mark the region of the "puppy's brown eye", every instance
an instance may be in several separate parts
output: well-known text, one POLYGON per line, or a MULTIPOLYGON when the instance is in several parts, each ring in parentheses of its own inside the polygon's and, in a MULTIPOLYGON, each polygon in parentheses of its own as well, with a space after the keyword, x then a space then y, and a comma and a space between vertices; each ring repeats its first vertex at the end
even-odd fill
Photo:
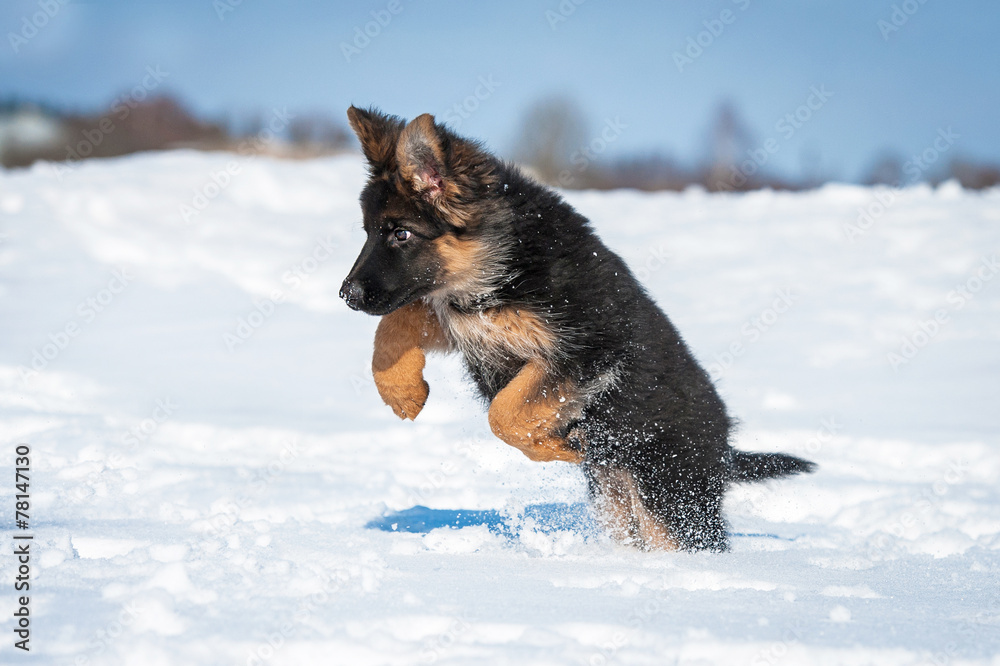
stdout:
POLYGON ((408 240, 412 235, 409 230, 401 229, 396 229, 393 233, 394 239, 399 242, 404 242, 408 240))

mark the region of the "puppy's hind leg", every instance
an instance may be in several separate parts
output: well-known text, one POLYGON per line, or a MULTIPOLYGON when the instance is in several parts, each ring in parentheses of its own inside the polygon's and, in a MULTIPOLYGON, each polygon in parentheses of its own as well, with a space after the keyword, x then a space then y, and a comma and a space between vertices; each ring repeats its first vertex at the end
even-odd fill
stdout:
POLYGON ((606 463, 587 463, 585 468, 599 522, 616 541, 636 546, 644 550, 675 551, 679 549, 678 541, 674 538, 664 521, 653 514, 647 506, 648 498, 643 497, 633 473, 623 468, 606 463))
POLYGON ((652 501, 647 504, 653 514, 663 517, 669 529, 682 549, 692 551, 724 552, 729 550, 728 526, 722 514, 722 504, 724 484, 721 480, 713 478, 701 478, 672 484, 670 488, 665 488, 662 482, 648 484, 646 493, 652 501))

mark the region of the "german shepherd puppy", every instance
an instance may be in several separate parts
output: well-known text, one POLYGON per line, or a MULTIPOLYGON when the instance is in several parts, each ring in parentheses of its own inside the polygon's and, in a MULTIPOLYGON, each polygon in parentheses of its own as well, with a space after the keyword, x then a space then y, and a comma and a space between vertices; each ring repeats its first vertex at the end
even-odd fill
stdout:
POLYGON ((376 110, 351 107, 347 114, 369 164, 370 178, 360 197, 366 241, 339 294, 351 308, 382 317, 374 340, 373 373, 379 394, 400 418, 415 419, 425 404, 429 388, 422 375, 426 351, 458 351, 483 398, 489 402, 488 421, 495 435, 533 460, 581 463, 601 522, 617 540, 643 548, 724 551, 728 546, 726 523, 721 512, 723 494, 729 484, 813 471, 814 464, 788 455, 741 452, 729 446, 733 424, 715 388, 674 327, 621 260, 598 239, 587 220, 553 192, 472 142, 456 135, 425 113, 409 122, 376 110))

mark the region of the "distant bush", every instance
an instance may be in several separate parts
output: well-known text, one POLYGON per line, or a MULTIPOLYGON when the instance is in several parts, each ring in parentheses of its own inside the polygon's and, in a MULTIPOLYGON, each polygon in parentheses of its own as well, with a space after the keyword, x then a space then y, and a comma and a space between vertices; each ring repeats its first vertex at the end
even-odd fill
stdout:
MULTIPOLYGON (((106 113, 88 115, 63 112, 51 107, 11 101, 0 105, 0 164, 5 167, 26 167, 39 160, 76 162, 83 159, 119 156, 143 151, 182 148, 205 150, 234 150, 247 133, 233 133, 222 124, 198 119, 177 100, 169 95, 161 95, 138 101, 128 96, 117 98, 106 113), (26 128, 34 130, 32 140, 25 140, 26 128)), ((350 139, 345 126, 330 119, 315 114, 292 118, 287 128, 287 137, 283 137, 281 154, 292 157, 305 157, 342 151, 349 147, 350 139)))

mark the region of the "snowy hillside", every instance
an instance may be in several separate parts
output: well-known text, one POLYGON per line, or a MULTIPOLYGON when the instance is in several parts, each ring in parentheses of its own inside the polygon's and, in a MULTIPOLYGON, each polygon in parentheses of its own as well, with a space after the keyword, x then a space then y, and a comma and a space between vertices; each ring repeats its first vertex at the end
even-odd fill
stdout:
POLYGON ((564 463, 535 464, 489 435, 486 419, 455 358, 430 358, 431 400, 416 422, 399 422, 379 399, 367 369, 376 319, 348 310, 336 294, 362 243, 358 198, 365 170, 356 156, 305 162, 174 152, 84 163, 57 175, 49 165, 0 174, 0 435, 5 480, 0 487, 3 663, 68 664, 683 664, 1000 664, 1000 192, 968 193, 951 184, 894 192, 839 185, 804 194, 570 193, 568 197, 634 269, 714 376, 740 426, 738 447, 796 453, 820 463, 817 475, 735 489, 727 501, 735 545, 727 555, 644 554, 613 545, 592 529, 581 473, 564 463), (14 649, 16 560, 12 555, 15 445, 31 449, 31 654, 14 649))

